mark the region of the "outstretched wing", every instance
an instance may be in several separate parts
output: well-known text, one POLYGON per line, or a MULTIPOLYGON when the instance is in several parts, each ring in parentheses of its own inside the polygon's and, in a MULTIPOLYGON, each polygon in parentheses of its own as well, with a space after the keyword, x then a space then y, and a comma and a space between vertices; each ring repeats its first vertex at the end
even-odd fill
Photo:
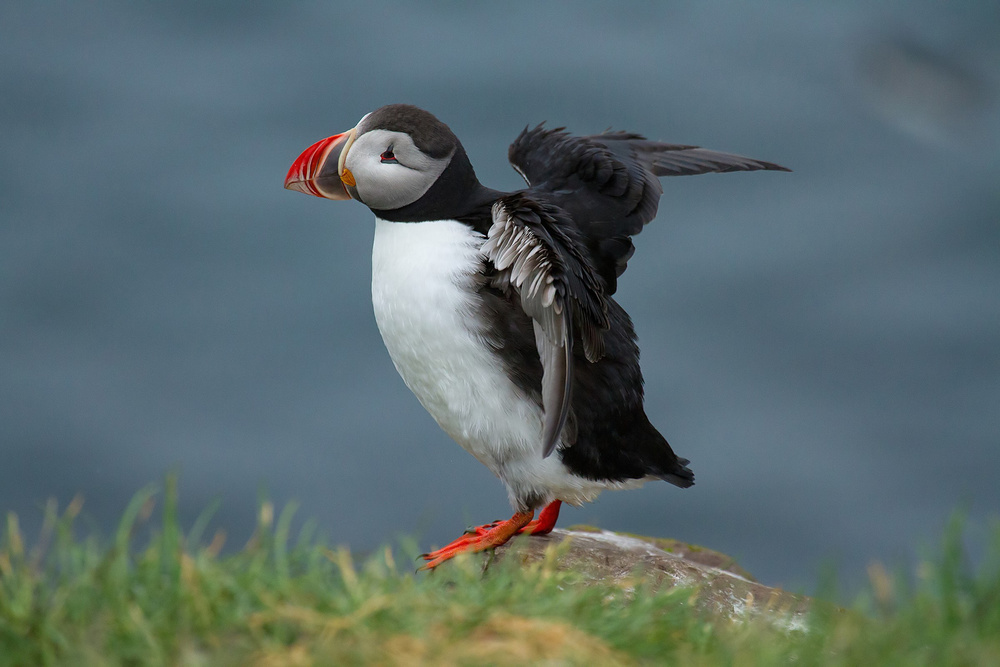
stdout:
POLYGON ((611 132, 599 135, 575 137, 558 128, 547 129, 540 125, 532 129, 525 128, 510 147, 508 156, 511 163, 527 182, 530 193, 543 194, 566 212, 580 230, 596 270, 606 283, 608 294, 614 294, 617 280, 635 249, 629 237, 640 232, 643 226, 655 217, 662 190, 658 177, 736 171, 771 170, 789 171, 777 164, 696 147, 655 142, 633 133, 611 132))
POLYGON ((596 362, 604 355, 603 334, 609 326, 604 288, 589 260, 587 251, 581 244, 577 228, 565 212, 550 202, 520 192, 500 198, 492 208, 493 223, 481 251, 498 270, 493 282, 500 290, 517 292, 523 311, 532 318, 536 345, 543 367, 542 388, 544 457, 550 455, 557 443, 569 413, 573 380, 573 350, 574 332, 579 332, 587 361, 596 362))

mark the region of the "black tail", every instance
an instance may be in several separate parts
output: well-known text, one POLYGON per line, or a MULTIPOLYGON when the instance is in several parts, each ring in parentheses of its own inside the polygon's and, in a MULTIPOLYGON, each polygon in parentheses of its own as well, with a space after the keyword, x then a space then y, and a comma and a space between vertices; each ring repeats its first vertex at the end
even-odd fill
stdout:
POLYGON ((694 473, 686 466, 691 462, 683 458, 677 457, 675 465, 671 471, 657 475, 663 480, 682 488, 687 488, 694 485, 695 481, 694 473))

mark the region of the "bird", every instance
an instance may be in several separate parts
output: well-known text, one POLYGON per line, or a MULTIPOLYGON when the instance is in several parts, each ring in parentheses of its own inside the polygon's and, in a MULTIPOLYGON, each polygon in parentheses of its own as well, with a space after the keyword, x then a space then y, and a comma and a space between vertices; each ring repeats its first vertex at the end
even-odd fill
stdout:
POLYGON ((790 171, 778 164, 692 146, 661 143, 624 130, 577 137, 561 127, 527 126, 508 148, 508 160, 527 186, 510 193, 482 185, 462 145, 450 128, 429 112, 409 104, 389 104, 367 114, 351 129, 312 144, 290 165, 284 188, 332 200, 358 200, 375 214, 371 289, 376 323, 394 365, 407 387, 447 434, 504 482, 513 511, 511 518, 476 526, 445 546, 423 555, 423 569, 433 569, 458 555, 494 549, 518 534, 545 535, 554 528, 562 503, 579 506, 608 489, 634 489, 651 480, 663 480, 683 489, 695 484, 689 460, 678 456, 646 416, 637 339, 630 317, 614 298, 618 281, 635 249, 631 238, 655 217, 662 189, 659 177, 758 170, 790 171))

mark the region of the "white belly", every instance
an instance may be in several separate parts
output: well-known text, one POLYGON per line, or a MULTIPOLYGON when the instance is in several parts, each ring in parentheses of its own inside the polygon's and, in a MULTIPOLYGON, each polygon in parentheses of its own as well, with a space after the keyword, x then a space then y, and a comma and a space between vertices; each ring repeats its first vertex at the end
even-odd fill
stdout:
POLYGON ((532 495, 550 500, 557 498, 575 504, 592 499, 606 484, 584 480, 570 473, 555 455, 542 459, 542 409, 528 398, 508 379, 494 354, 485 343, 477 313, 478 297, 472 285, 483 261, 479 249, 485 238, 464 224, 449 220, 415 223, 394 223, 376 219, 373 259, 372 297, 376 321, 392 361, 405 383, 445 432, 507 484, 512 502, 532 495))

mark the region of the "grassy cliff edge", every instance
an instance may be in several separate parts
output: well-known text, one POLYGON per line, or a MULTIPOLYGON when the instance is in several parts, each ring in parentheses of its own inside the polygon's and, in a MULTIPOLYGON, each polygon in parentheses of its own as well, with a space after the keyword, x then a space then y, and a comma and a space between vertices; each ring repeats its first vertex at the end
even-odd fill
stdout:
POLYGON ((741 664, 898 665, 1000 664, 1000 526, 993 529, 993 548, 975 573, 964 563, 960 520, 949 526, 938 560, 920 565, 915 576, 891 576, 878 566, 871 567, 871 589, 848 611, 828 603, 810 604, 804 624, 794 627, 773 623, 764 616, 728 617, 698 603, 701 583, 692 580, 669 586, 636 568, 628 577, 600 579, 567 564, 565 539, 528 558, 461 558, 430 574, 414 574, 412 561, 398 563, 388 548, 358 563, 344 548, 330 548, 306 530, 291 544, 292 507, 275 516, 272 505, 262 503, 255 537, 239 552, 221 556, 221 537, 202 541, 203 520, 184 533, 177 520, 176 479, 168 478, 153 536, 139 540, 137 528, 151 517, 156 493, 150 488, 139 493, 128 506, 111 543, 74 535, 73 522, 81 507, 76 501, 60 513, 50 503, 38 545, 25 546, 15 515, 9 514, 0 547, 0 665, 88 664, 273 665, 350 664, 462 665, 467 664, 741 664))

